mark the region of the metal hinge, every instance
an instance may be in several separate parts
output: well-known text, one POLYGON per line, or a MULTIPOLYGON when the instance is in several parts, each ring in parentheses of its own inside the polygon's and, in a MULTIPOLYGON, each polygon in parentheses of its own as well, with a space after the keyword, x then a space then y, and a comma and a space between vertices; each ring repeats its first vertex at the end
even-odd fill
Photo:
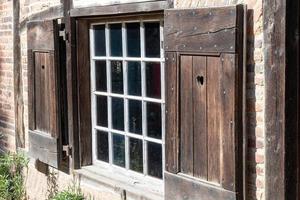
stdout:
POLYGON ((61 30, 60 32, 59 30, 59 37, 62 37, 64 41, 68 41, 68 34, 65 30, 61 30))
POLYGON ((66 152, 66 156, 72 156, 72 147, 68 145, 63 145, 63 152, 66 152))

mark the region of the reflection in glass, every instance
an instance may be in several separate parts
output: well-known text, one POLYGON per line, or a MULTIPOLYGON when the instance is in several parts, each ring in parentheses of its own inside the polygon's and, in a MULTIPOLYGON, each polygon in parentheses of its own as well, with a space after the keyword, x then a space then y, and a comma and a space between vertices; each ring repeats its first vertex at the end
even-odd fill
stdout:
POLYGON ((106 92, 107 90, 107 82, 106 65, 106 61, 95 61, 95 65, 96 79, 96 91, 102 91, 106 92))
POLYGON ((111 89, 112 93, 117 93, 122 94, 123 92, 123 70, 122 61, 111 61, 111 89))
POLYGON ((141 53, 140 52, 140 24, 138 23, 128 23, 127 25, 126 23, 127 37, 127 56, 130 57, 140 57, 141 53))
POLYGON ((142 102, 137 100, 129 100, 129 131, 132 133, 142 134, 142 102))
POLYGON ((151 143, 153 142, 149 142, 147 143, 148 155, 148 173, 151 177, 152 176, 159 178, 162 178, 162 148, 161 144, 151 143))
POLYGON ((111 56, 122 56, 122 24, 112 24, 108 27, 110 27, 110 46, 111 46, 110 50, 111 56))
POLYGON ((120 98, 116 98, 112 97, 112 125, 113 129, 120 130, 124 130, 124 100, 120 98))
POLYGON ((125 167, 125 140, 123 135, 113 134, 113 164, 117 165, 121 167, 125 167))
POLYGON ((146 63, 146 93, 147 97, 156 98, 161 98, 161 78, 160 63, 148 62, 150 63, 146 63))
POLYGON ((128 62, 128 94, 130 95, 141 96, 141 66, 140 62, 128 62))
POLYGON ((105 96, 96 96, 96 105, 97 109, 96 113, 97 117, 97 125, 100 126, 104 127, 108 127, 108 118, 107 101, 107 97, 105 96))
POLYGON ((129 141, 130 163, 130 169, 139 172, 143 173, 143 144, 142 140, 132 138, 131 137, 129 141))
POLYGON ((95 26, 94 27, 94 46, 95 56, 104 56, 106 55, 106 51, 105 36, 105 25, 97 25, 95 26))
POLYGON ((155 138, 160 139, 162 138, 161 129, 162 131, 161 120, 162 122, 161 113, 161 104, 157 103, 152 103, 148 102, 146 107, 147 111, 147 136, 155 138))
POLYGON ((157 22, 152 22, 150 23, 146 23, 144 24, 145 28, 145 53, 146 57, 160 57, 160 24, 157 22))
POLYGON ((109 162, 109 147, 108 136, 107 132, 99 131, 97 131, 97 159, 102 161, 109 162))

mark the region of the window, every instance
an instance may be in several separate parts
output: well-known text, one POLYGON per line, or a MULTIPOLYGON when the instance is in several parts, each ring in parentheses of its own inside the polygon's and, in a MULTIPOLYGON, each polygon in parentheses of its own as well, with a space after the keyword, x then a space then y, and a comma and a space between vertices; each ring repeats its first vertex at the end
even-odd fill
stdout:
POLYGON ((164 61, 162 47, 163 35, 162 20, 152 20, 140 21, 133 21, 111 22, 92 24, 90 30, 91 46, 91 78, 93 145, 93 163, 98 164, 108 164, 116 168, 120 167, 130 171, 161 179, 163 177, 164 133, 164 112, 165 108, 164 99, 164 61))

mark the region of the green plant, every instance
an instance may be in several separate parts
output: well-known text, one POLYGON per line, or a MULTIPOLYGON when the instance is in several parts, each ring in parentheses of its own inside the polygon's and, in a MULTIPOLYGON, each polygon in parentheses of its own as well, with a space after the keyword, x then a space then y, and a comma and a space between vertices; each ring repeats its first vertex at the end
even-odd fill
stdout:
POLYGON ((69 187, 68 188, 68 189, 62 191, 57 193, 51 200, 84 200, 85 198, 79 187, 78 187, 74 185, 69 187))
POLYGON ((28 165, 28 161, 29 161, 23 154, 19 153, 15 154, 16 153, 7 153, 1 156, 0 157, 0 200, 24 200, 26 197, 25 185, 24 174, 24 170, 28 165))

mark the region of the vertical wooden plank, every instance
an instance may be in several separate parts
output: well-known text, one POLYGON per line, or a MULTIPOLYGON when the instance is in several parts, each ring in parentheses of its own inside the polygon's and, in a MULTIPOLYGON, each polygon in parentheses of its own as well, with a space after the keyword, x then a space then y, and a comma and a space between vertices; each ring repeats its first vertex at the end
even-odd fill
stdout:
POLYGON ((91 112, 90 77, 90 65, 89 42, 89 29, 88 24, 86 20, 78 20, 77 25, 77 41, 78 51, 77 56, 78 54, 77 63, 78 69, 77 73, 78 87, 78 98, 79 102, 78 106, 79 116, 80 154, 80 158, 81 166, 92 165, 92 141, 91 112))
POLYGON ((35 71, 34 58, 35 58, 34 54, 32 50, 28 50, 27 52, 28 58, 28 116, 29 126, 29 130, 35 130, 35 96, 34 98, 35 90, 35 71))
POLYGON ((165 68, 167 76, 165 77, 166 95, 166 134, 165 138, 166 138, 165 142, 166 156, 166 170, 169 172, 175 173, 179 172, 179 143, 178 120, 178 77, 177 58, 177 54, 173 52, 167 52, 165 56, 166 56, 166 61, 165 68))
POLYGON ((194 139, 194 176, 207 180, 207 125, 207 121, 206 114, 207 116, 206 103, 207 99, 206 92, 207 87, 206 78, 207 80, 206 71, 206 56, 193 56, 193 74, 192 78, 193 102, 193 111, 194 115, 193 119, 194 139))
POLYGON ((207 92, 208 90, 207 97, 207 135, 208 139, 207 143, 208 147, 208 181, 218 183, 220 183, 220 119, 220 92, 219 88, 220 82, 220 76, 223 76, 220 72, 221 65, 219 57, 207 57, 207 92))
POLYGON ((46 97, 50 99, 48 100, 49 104, 49 109, 50 113, 49 118, 49 129, 52 137, 57 138, 59 137, 58 128, 58 119, 59 113, 57 105, 58 107, 57 79, 57 71, 56 66, 54 63, 54 54, 50 52, 48 57, 47 64, 48 68, 47 72, 49 73, 48 76, 49 81, 48 82, 49 91, 47 96, 49 97, 46 97))
POLYGON ((41 65, 42 60, 41 57, 41 53, 37 52, 35 52, 34 55, 34 68, 35 72, 34 83, 35 85, 34 90, 35 110, 34 108, 35 116, 35 126, 36 124, 34 131, 35 129, 39 130, 41 129, 42 119, 41 113, 40 111, 42 108, 41 102, 42 102, 41 89, 43 86, 42 82, 41 65))
POLYGON ((193 175, 193 118, 193 106, 192 89, 191 91, 192 85, 192 78, 191 80, 192 74, 192 56, 181 56, 180 73, 180 99, 181 107, 180 105, 181 125, 180 129, 181 139, 181 172, 189 175, 193 175))
POLYGON ((221 59, 222 60, 220 88, 221 95, 220 120, 220 126, 221 136, 220 134, 221 142, 221 183, 222 187, 231 191, 235 191, 235 176, 236 178, 235 169, 235 134, 239 134, 235 132, 236 121, 235 110, 235 103, 237 98, 235 89, 236 85, 235 72, 236 72, 235 59, 235 54, 222 54, 221 59))

